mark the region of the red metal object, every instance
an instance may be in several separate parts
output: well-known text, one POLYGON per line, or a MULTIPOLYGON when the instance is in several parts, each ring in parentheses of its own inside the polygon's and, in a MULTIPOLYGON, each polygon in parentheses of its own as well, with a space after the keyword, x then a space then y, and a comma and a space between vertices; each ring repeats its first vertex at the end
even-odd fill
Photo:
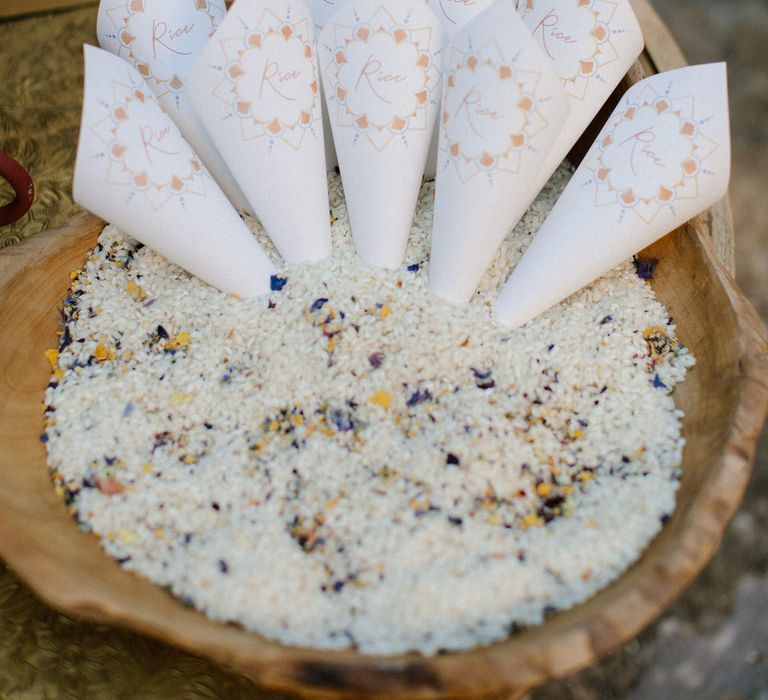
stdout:
POLYGON ((0 227, 13 223, 25 215, 31 207, 35 196, 35 189, 34 184, 29 174, 22 165, 8 155, 0 151, 0 176, 8 182, 15 191, 15 198, 9 203, 0 208, 0 227))

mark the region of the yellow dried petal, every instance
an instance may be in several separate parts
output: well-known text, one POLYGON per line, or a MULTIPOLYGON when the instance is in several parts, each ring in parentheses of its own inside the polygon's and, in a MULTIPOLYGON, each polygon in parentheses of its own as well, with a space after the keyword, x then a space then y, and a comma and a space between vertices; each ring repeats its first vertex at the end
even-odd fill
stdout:
POLYGON ((382 320, 387 318, 387 317, 391 312, 391 308, 386 305, 381 308, 381 316, 382 320))
POLYGON ((127 545, 133 543, 135 540, 135 534, 125 529, 120 529, 118 533, 118 538, 122 543, 127 545))
POLYGON ((109 352, 105 345, 101 342, 99 342, 96 347, 94 351, 94 356, 99 362, 103 362, 109 358, 109 352))
POLYGON ((148 462, 143 465, 142 469, 143 473, 147 474, 151 472, 153 467, 152 463, 148 462))
POLYGON ((52 368, 55 368, 58 362, 59 355, 59 351, 56 349, 49 349, 44 352, 46 357, 50 363, 52 368))
POLYGON ((538 516, 534 513, 530 513, 523 518, 522 523, 522 527, 527 528, 537 526, 543 524, 543 519, 538 516))
POLYGON ((164 536, 164 530, 161 528, 157 528, 154 532, 155 537, 159 539, 163 538, 164 536))
POLYGON ((142 287, 135 282, 130 280, 126 283, 125 288, 126 292, 134 299, 138 301, 144 301, 147 297, 146 293, 142 287))
POLYGON ((377 405, 387 410, 391 405, 393 401, 392 395, 388 392, 383 390, 379 390, 373 394, 369 398, 369 402, 377 405))
POLYGON ((178 345, 182 347, 186 347, 190 344, 191 340, 189 333, 184 330, 175 336, 175 341, 178 345))
POLYGON ((548 483, 541 483, 535 488, 539 496, 544 498, 550 495, 553 490, 553 486, 548 483))
POLYGON ((195 394, 194 392, 180 392, 173 395, 170 400, 171 405, 181 405, 189 402, 194 398, 195 394))
POLYGON ((581 472, 578 477, 581 481, 585 482, 590 480, 592 476, 590 472, 581 472))

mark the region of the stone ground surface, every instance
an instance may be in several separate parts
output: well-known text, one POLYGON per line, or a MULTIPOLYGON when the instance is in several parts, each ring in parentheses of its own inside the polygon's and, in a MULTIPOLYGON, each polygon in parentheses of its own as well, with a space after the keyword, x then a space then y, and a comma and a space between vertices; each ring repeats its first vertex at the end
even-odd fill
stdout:
MULTIPOLYGON (((768 700, 768 536, 768 433, 763 435, 754 473, 742 507, 730 527, 717 556, 693 586, 658 623, 614 655, 570 679, 533 692, 529 700, 768 700)), ((9 573, 0 568, 0 605, 4 624, 0 625, 0 700, 34 700, 73 697, 79 700, 123 698, 133 700, 180 698, 220 700, 241 700, 279 696, 257 693, 251 683, 225 673, 200 660, 141 637, 104 626, 76 622, 45 607, 9 573)), ((737 277, 764 319, 768 321, 768 45, 768 0, 653 0, 691 62, 729 61, 733 134, 733 178, 731 192, 737 235, 737 277)), ((44 65, 60 56, 78 53, 83 32, 92 25, 91 9, 60 16, 57 22, 62 34, 52 48, 29 46, 24 58, 44 65)), ((47 127, 58 122, 44 110, 69 108, 69 102, 51 104, 44 99, 32 116, 47 127)), ((19 114, 0 100, 0 134, 19 114)), ((55 198, 64 184, 44 181, 46 196, 55 198)), ((16 68, 0 61, 0 76, 9 80, 16 68)), ((34 166, 35 148, 16 144, 34 166)), ((74 143, 75 129, 60 134, 61 140, 74 143)), ((21 84, 18 89, 34 93, 33 86, 21 84)), ((42 171, 52 168, 49 162, 38 164, 42 171)), ((79 83, 79 76, 70 77, 73 87, 79 83)))
MULTIPOLYGON (((655 625, 616 654, 567 681, 533 692, 530 700, 768 700, 768 484, 768 431, 764 431, 751 480, 741 509, 733 521, 714 560, 687 593, 655 625)), ((768 98, 768 2, 764 0, 652 0, 691 63, 728 60, 733 141, 733 175, 730 195, 735 218, 737 279, 763 318, 768 323, 768 98)))

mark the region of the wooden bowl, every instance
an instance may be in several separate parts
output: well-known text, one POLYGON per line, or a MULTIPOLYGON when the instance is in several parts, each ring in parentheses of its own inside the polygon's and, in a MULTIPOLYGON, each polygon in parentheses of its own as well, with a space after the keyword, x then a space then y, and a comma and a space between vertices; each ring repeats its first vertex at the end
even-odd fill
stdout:
MULTIPOLYGON (((268 687, 321 697, 404 697, 415 698, 512 696, 580 669, 627 642, 663 612, 710 560, 741 498, 750 473, 757 438, 768 409, 768 344, 764 327, 713 250, 712 235, 729 254, 729 217, 719 207, 693 220, 645 252, 659 260, 652 286, 677 322, 680 339, 694 352, 698 363, 675 392, 676 404, 685 411, 683 476, 675 514, 635 567, 590 600, 492 647, 430 658, 411 655, 372 657, 352 652, 326 652, 281 646, 232 625, 219 624, 186 607, 149 581, 124 571, 104 553, 95 538, 80 532, 53 491, 47 472, 45 450, 39 439, 43 424, 43 396, 50 370, 43 351, 56 345, 60 303, 70 283, 69 272, 80 266, 103 224, 88 214, 77 215, 62 229, 41 234, 0 254, 0 511, 0 556, 50 605, 72 616, 121 625, 208 657, 268 687)), ((661 42, 662 66, 671 68, 682 60, 659 26, 651 34, 661 42)), ((655 67, 648 53, 629 75, 630 82, 655 67)), ((636 4, 649 39, 649 22, 659 22, 642 0, 636 4)))

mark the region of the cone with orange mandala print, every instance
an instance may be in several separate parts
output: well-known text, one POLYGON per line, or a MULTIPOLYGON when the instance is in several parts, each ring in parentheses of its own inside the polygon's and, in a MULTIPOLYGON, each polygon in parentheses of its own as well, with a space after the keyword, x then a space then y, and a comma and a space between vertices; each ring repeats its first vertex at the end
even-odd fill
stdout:
POLYGON ((497 300, 496 310, 501 321, 511 326, 519 327, 720 200, 727 193, 730 171, 730 144, 726 66, 721 63, 686 67, 653 76, 634 85, 625 94, 534 239, 497 300))
POLYGON ((201 279, 222 290, 244 296, 257 296, 268 292, 274 268, 257 241, 166 113, 162 110, 155 96, 136 69, 108 52, 85 45, 85 86, 82 118, 73 185, 73 194, 75 201, 201 279))
POLYGON ((210 40, 226 13, 225 0, 100 0, 97 22, 97 36, 101 47, 121 57, 137 69, 154 93, 162 107, 166 111, 237 209, 249 209, 245 197, 207 135, 187 96, 187 82, 196 60, 210 40))
POLYGON ((319 38, 318 47, 326 99, 344 187, 354 241, 358 254, 368 264, 388 268, 397 268, 402 263, 440 100, 440 68, 444 37, 439 21, 421 0, 393 0, 385 5, 375 0, 349 0, 329 20, 319 38))
POLYGON ((518 0, 518 12, 533 38, 550 61, 569 99, 570 115, 553 147, 536 183, 536 192, 541 189, 600 110, 643 49, 643 39, 641 29, 632 9, 630 0, 518 0))
POLYGON ((469 23, 450 41, 444 61, 444 81, 440 125, 440 145, 437 162, 436 193, 430 264, 430 287, 440 296, 455 303, 467 303, 506 235, 522 216, 537 193, 533 185, 568 115, 568 100, 550 64, 515 13, 511 0, 498 0, 494 5, 469 23))
POLYGON ((331 252, 328 194, 318 70, 314 46, 312 19, 302 0, 237 0, 195 67, 188 86, 190 97, 213 140, 278 250, 288 263, 317 262, 331 252))

